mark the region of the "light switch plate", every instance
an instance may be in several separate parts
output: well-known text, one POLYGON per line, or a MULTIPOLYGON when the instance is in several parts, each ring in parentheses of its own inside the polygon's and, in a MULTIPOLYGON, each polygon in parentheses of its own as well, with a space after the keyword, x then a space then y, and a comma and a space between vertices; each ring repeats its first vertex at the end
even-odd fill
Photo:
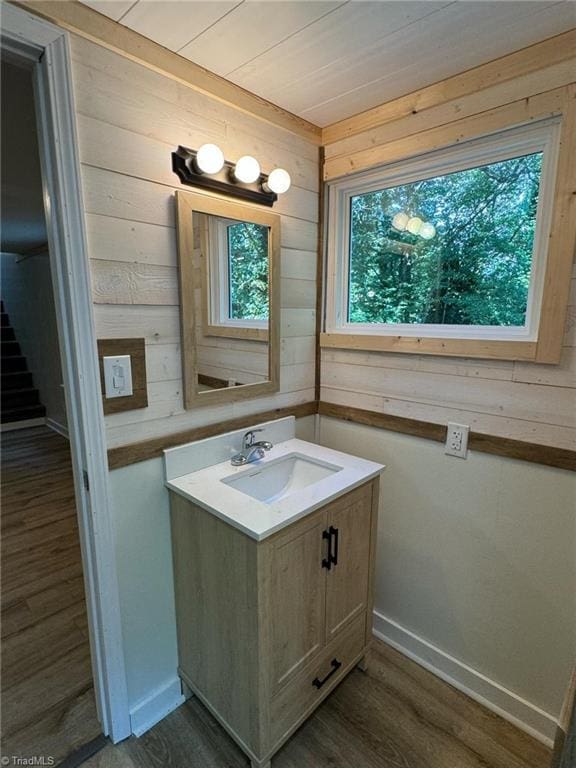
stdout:
POLYGON ((105 390, 105 396, 107 399, 132 396, 133 392, 131 362, 130 355, 115 356, 104 356, 103 359, 105 390))

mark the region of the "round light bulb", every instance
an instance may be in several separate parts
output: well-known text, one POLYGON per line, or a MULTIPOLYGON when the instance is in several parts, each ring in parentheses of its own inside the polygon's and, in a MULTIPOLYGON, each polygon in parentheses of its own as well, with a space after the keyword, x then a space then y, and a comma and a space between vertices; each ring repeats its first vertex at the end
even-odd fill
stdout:
POLYGON ((430 240, 433 239, 436 233, 436 229, 433 224, 428 222, 424 222, 419 231, 419 236, 426 240, 430 240))
POLYGON ((420 231, 424 221, 418 217, 411 217, 408 221, 406 226, 406 230, 412 234, 417 235, 420 231))
POLYGON ((392 225, 396 230, 401 231, 405 230, 410 218, 406 213, 400 212, 395 215, 392 220, 392 225))
POLYGON ((260 175, 260 165, 256 159, 248 155, 240 158, 237 162, 234 169, 234 175, 237 180, 246 183, 251 183, 256 181, 260 175))
POLYGON ((225 161, 224 156, 221 150, 217 145, 208 143, 201 146, 196 155, 195 161, 196 165, 201 172, 209 174, 213 174, 217 173, 223 168, 225 161))
POLYGON ((287 192, 291 185, 291 178, 288 172, 281 168, 277 168, 272 170, 268 177, 266 184, 270 191, 280 195, 287 192))

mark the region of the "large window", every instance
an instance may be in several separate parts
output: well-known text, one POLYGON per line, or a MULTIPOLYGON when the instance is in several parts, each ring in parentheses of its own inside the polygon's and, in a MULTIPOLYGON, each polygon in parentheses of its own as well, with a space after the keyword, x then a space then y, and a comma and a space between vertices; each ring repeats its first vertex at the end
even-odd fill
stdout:
POLYGON ((331 333, 490 340, 533 340, 537 339, 557 159, 558 125, 554 120, 505 132, 339 181, 330 186, 327 331, 331 333))
POLYGON ((486 326, 523 326, 526 320, 542 159, 541 152, 355 196, 350 199, 350 272, 348 298, 348 322, 353 323, 399 323, 486 326))

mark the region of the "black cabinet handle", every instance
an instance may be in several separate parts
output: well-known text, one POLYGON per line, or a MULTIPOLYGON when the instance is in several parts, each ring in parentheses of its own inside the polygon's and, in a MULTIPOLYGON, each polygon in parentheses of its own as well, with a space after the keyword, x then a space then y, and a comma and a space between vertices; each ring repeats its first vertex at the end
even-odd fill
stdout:
POLYGON ((332 565, 337 565, 338 559, 339 535, 339 530, 331 525, 327 531, 323 531, 322 538, 328 541, 328 557, 322 560, 322 567, 331 570, 332 565), (334 542, 334 548, 333 545, 333 540, 334 542))
POLYGON ((330 677, 338 671, 343 664, 335 658, 331 662, 331 670, 323 679, 315 678, 311 684, 318 689, 322 688, 324 684, 328 681, 330 677))
POLYGON ((322 567, 330 570, 332 565, 331 546, 331 534, 329 530, 325 530, 322 534, 323 540, 328 540, 327 554, 327 558, 323 558, 322 563, 322 567))
POLYGON ((334 537, 334 553, 332 556, 332 561, 334 565, 338 564, 339 540, 339 529, 335 528, 331 526, 329 530, 334 537))

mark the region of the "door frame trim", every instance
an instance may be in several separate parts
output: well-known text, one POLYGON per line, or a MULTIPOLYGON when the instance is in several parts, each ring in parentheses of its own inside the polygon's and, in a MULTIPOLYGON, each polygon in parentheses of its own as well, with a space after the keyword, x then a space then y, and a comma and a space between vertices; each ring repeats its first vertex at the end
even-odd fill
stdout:
POLYGON ((3 1, 1 7, 2 49, 32 69, 50 259, 66 400, 85 586, 94 684, 99 717, 104 733, 117 743, 131 734, 113 526, 109 492, 105 434, 85 226, 68 32, 3 1))

